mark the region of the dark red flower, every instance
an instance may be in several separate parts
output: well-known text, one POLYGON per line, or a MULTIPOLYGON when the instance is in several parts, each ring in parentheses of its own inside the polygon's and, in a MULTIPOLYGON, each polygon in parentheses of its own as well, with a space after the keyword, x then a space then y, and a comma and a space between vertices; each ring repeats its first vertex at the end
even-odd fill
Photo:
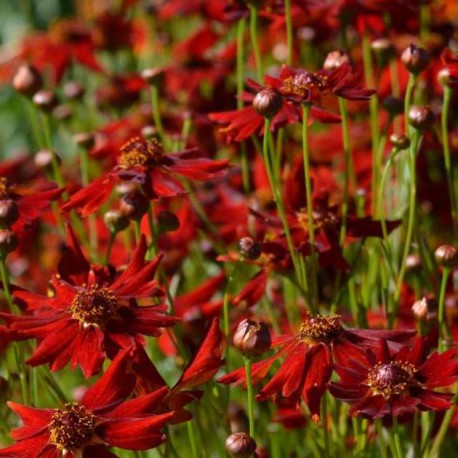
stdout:
POLYGON ((116 278, 110 278, 104 269, 94 269, 84 274, 85 265, 79 256, 72 258, 81 260, 73 265, 76 271, 71 271, 66 262, 65 279, 58 275, 52 277, 51 284, 55 292, 53 298, 21 290, 14 291, 15 299, 26 304, 29 315, 0 314, 8 324, 9 328, 16 332, 19 339, 35 338, 40 343, 27 363, 34 366, 49 363, 52 370, 59 370, 71 361, 71 368, 80 366, 86 378, 99 372, 106 357, 113 358, 119 350, 143 342, 142 335, 157 336, 161 334, 160 328, 171 326, 179 320, 175 317, 164 315, 168 308, 165 304, 145 306, 139 306, 135 299, 148 297, 161 298, 163 294, 154 278, 161 256, 152 261, 144 261, 147 246, 143 235, 126 269, 116 278), (73 284, 75 280, 83 282, 73 284))
MULTIPOLYGON (((313 316, 309 315, 303 321, 298 333, 291 335, 282 335, 272 339, 272 347, 280 348, 275 354, 262 361, 252 364, 252 376, 253 384, 258 384, 266 377, 273 363, 282 356, 286 356, 281 366, 257 395, 257 400, 263 400, 280 395, 298 406, 302 398, 309 408, 312 415, 319 417, 321 399, 327 387, 332 371, 332 360, 340 361, 345 356, 349 358, 360 353, 365 346, 372 344, 382 336, 394 340, 402 340, 412 336, 412 331, 389 331, 344 329, 339 315, 323 316, 319 315, 313 316)), ((241 368, 220 378, 218 382, 226 384, 246 384, 245 368, 241 368)))
POLYGON ((458 378, 458 362, 455 358, 457 351, 456 347, 441 354, 435 352, 427 357, 429 346, 426 338, 417 338, 413 349, 405 346, 394 351, 389 348, 385 340, 381 340, 378 346, 368 348, 364 354, 343 355, 335 369, 340 378, 340 382, 331 382, 330 391, 337 399, 351 404, 350 414, 372 419, 379 418, 389 415, 397 416, 418 411, 435 411, 444 410, 450 407, 453 394, 435 391, 436 388, 446 387, 454 383, 458 378))
POLYGON ((38 409, 8 401, 9 407, 21 418, 23 425, 12 432, 12 437, 16 440, 15 444, 0 450, 0 456, 17 458, 56 457, 63 455, 70 458, 80 456, 84 458, 109 457, 117 457, 106 447, 117 447, 129 450, 145 450, 153 448, 165 442, 166 438, 161 429, 174 418, 175 412, 157 412, 169 390, 164 388, 138 398, 128 399, 135 386, 135 376, 129 369, 130 359, 129 348, 118 355, 104 374, 84 395, 80 402, 67 403, 60 409, 38 409))
POLYGON ((121 148, 117 166, 110 171, 87 186, 76 192, 62 208, 65 212, 75 208, 79 210, 83 217, 95 211, 108 199, 115 184, 123 180, 138 184, 146 195, 151 199, 161 197, 173 197, 185 194, 185 189, 176 176, 178 176, 204 181, 223 176, 228 165, 228 160, 212 160, 205 158, 195 157, 198 150, 194 148, 175 153, 165 154, 161 144, 156 140, 148 140, 138 137, 134 137, 121 148))

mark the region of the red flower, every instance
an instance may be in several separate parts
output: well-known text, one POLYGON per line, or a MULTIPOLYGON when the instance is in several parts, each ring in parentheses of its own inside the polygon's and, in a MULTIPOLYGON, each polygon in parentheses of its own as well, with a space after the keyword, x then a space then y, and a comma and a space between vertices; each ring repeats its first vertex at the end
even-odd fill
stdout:
POLYGON ((435 388, 450 386, 458 379, 458 362, 455 358, 458 349, 452 349, 442 354, 435 352, 427 358, 428 345, 426 338, 417 338, 412 349, 406 346, 392 352, 384 339, 375 349, 369 348, 365 354, 344 355, 335 370, 340 377, 340 382, 331 382, 330 391, 337 399, 351 404, 350 414, 372 419, 391 415, 396 416, 417 411, 435 411, 444 410, 450 407, 453 394, 434 391, 435 388))
MULTIPOLYGON (((305 318, 298 333, 293 335, 282 335, 272 340, 272 347, 280 347, 278 352, 264 360, 252 365, 252 376, 253 384, 258 384, 265 378, 272 364, 281 356, 285 356, 285 360, 270 380, 262 389, 257 396, 257 400, 263 400, 280 395, 297 405, 302 398, 308 406, 312 415, 318 417, 320 410, 320 401, 329 381, 332 371, 332 363, 333 357, 339 362, 344 356, 350 358, 359 353, 363 347, 368 345, 382 336, 394 340, 402 340, 412 335, 411 331, 387 331, 344 329, 339 315, 325 316, 309 316, 305 318)), ((245 369, 241 368, 220 378, 218 382, 226 384, 235 384, 246 383, 245 369)))
POLYGON ((129 450, 145 450, 157 447, 167 439, 160 429, 172 420, 176 412, 163 412, 155 414, 168 392, 166 387, 144 396, 126 400, 131 394, 135 386, 135 376, 129 372, 129 349, 118 355, 105 373, 85 394, 80 402, 67 403, 62 409, 37 409, 12 402, 8 402, 9 407, 21 418, 23 425, 12 432, 12 436, 17 443, 0 451, 0 456, 5 457, 25 458, 66 456, 70 458, 78 456, 85 458, 105 458, 117 456, 107 450, 107 447, 117 447, 129 450))
POLYGON ((123 180, 139 184, 145 194, 150 198, 179 196, 186 193, 185 189, 175 176, 179 176, 204 181, 222 176, 228 165, 228 160, 212 160, 205 158, 194 158, 198 148, 194 148, 165 155, 162 146, 157 140, 148 140, 138 137, 134 137, 120 149, 120 155, 118 159, 118 165, 105 175, 99 178, 84 188, 75 193, 62 208, 65 212, 78 207, 83 217, 95 211, 108 199, 115 184, 123 180))
POLYGON ((116 279, 108 278, 104 270, 96 269, 84 275, 78 267, 84 268, 84 264, 81 260, 75 263, 76 271, 72 272, 66 263, 65 279, 57 275, 50 281, 55 291, 54 298, 20 290, 14 292, 15 298, 25 303, 31 315, 18 316, 4 313, 0 315, 20 339, 34 338, 39 341, 39 345, 26 363, 34 366, 49 363, 52 370, 59 370, 70 362, 72 369, 78 365, 82 368, 84 375, 88 377, 99 372, 106 357, 113 358, 120 349, 132 346, 135 342, 143 343, 142 335, 159 336, 161 327, 171 326, 179 319, 164 314, 168 308, 165 304, 145 306, 138 306, 135 299, 148 297, 159 298, 163 295, 154 278, 160 257, 152 261, 144 261, 147 246, 143 235, 127 267, 116 279), (71 284, 68 280, 78 280, 84 283, 71 284))

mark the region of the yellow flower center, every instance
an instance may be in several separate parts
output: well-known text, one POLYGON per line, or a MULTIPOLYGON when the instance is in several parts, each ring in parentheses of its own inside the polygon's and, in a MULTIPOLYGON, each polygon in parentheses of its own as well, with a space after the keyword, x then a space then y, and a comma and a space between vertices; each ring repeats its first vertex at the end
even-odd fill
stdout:
POLYGON ((155 139, 145 140, 139 137, 135 137, 122 146, 120 150, 119 166, 125 169, 133 168, 137 166, 146 167, 157 164, 162 158, 164 153, 162 145, 159 141, 155 139))
POLYGON ((306 343, 314 345, 320 343, 328 344, 340 336, 344 329, 342 325, 341 318, 339 315, 333 315, 327 316, 316 315, 312 316, 308 316, 301 325, 299 335, 300 339, 306 343))

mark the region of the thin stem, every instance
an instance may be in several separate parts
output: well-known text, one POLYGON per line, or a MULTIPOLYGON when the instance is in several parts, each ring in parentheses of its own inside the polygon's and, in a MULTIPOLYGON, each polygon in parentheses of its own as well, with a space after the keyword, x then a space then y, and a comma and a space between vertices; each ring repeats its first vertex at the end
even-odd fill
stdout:
POLYGON ((11 313, 15 312, 16 314, 18 311, 16 305, 15 306, 14 301, 10 291, 9 282, 9 275, 6 263, 6 255, 0 255, 0 269, 1 279, 3 286, 3 291, 11 313))
POLYGON ((109 239, 107 247, 107 249, 104 260, 104 265, 106 266, 108 265, 111 252, 114 241, 116 236, 116 232, 110 231, 109 239))
POLYGON ((150 248, 152 257, 156 256, 158 252, 158 240, 157 242, 158 234, 157 229, 155 225, 154 220, 153 202, 151 200, 151 204, 148 208, 148 222, 150 231, 151 239, 150 248))
POLYGON ((325 456, 331 456, 330 453, 329 435, 328 426, 328 422, 327 403, 326 394, 324 394, 322 398, 321 406, 322 412, 322 422, 323 432, 324 446, 324 450, 325 456))
POLYGON ((410 74, 409 77, 404 101, 405 135, 409 137, 409 125, 408 116, 412 102, 413 93, 415 86, 417 77, 413 74, 410 74))
POLYGON ((395 297, 396 302, 400 299, 401 290, 406 268, 406 261, 410 250, 415 222, 416 208, 415 204, 416 196, 416 176, 415 172, 416 154, 419 146, 421 135, 417 129, 414 133, 413 140, 409 152, 410 187, 409 198, 409 207, 406 236, 404 240, 404 250, 401 262, 400 271, 398 279, 395 297))
POLYGON ((255 427, 254 422, 254 395, 252 382, 251 363, 251 359, 248 357, 244 357, 245 370, 246 374, 246 379, 248 408, 249 426, 249 435, 254 438, 255 427))
POLYGON ((262 60, 261 54, 259 46, 258 33, 258 8, 249 2, 248 6, 250 11, 250 32, 251 42, 255 58, 257 74, 257 78, 260 83, 263 77, 262 60))
POLYGON ((292 15, 291 0, 285 0, 285 17, 287 37, 287 64, 292 66, 293 56, 293 30, 292 15))
POLYGON ((449 87, 444 87, 444 99, 441 120, 441 128, 444 156, 444 160, 447 178, 452 216, 452 221, 455 238, 458 237, 458 223, 457 196, 455 195, 455 191, 452 168, 451 164, 450 147, 448 132, 448 121, 452 91, 449 87))
POLYGON ((193 458, 198 458, 197 447, 195 435, 195 430, 194 425, 192 420, 191 420, 187 422, 187 428, 188 436, 191 446, 191 454, 193 458))
POLYGON ((439 299, 438 310, 439 336, 439 340, 438 347, 439 351, 444 351, 444 339, 446 334, 447 328, 445 313, 445 299, 447 284, 451 271, 450 267, 444 267, 441 283, 439 299))
POLYGON ((396 453, 398 458, 403 458, 404 456, 401 443, 399 427, 398 420, 396 416, 393 416, 393 427, 394 437, 395 447, 396 453))
POLYGON ((168 143, 168 139, 166 136, 161 117, 159 105, 159 95, 158 88, 154 83, 151 87, 151 101, 153 118, 155 126, 159 135, 161 141, 165 148, 167 149, 169 145, 168 143))

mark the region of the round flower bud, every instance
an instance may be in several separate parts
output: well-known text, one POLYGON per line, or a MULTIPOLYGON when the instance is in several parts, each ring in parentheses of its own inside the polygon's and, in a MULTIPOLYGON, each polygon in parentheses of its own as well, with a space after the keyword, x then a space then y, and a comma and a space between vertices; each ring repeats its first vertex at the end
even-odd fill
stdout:
POLYGON ((154 86, 157 86, 163 83, 164 79, 164 70, 161 68, 149 68, 142 71, 141 74, 142 79, 147 83, 154 86))
POLYGON ((151 125, 146 125, 148 126, 144 126, 141 130, 141 135, 146 139, 159 139, 158 134, 157 128, 155 126, 151 125))
POLYGON ((43 111, 50 113, 57 105, 57 98, 53 92, 48 90, 41 90, 36 92, 32 99, 34 104, 43 111))
POLYGON ((13 88, 17 91, 29 97, 33 96, 36 92, 40 90, 42 86, 42 79, 40 74, 36 68, 28 64, 22 64, 17 70, 13 77, 12 84, 13 88))
POLYGON ((62 104, 57 106, 53 109, 52 114, 53 118, 54 118, 59 121, 66 121, 70 119, 73 115, 73 111, 71 107, 67 105, 62 104))
POLYGON ((146 195, 137 191, 133 191, 123 195, 121 199, 120 208, 121 213, 128 218, 132 220, 140 220, 147 211, 150 203, 146 195))
POLYGON ((405 66, 408 71, 413 74, 417 74, 424 70, 427 66, 429 62, 430 58, 429 53, 423 48, 417 46, 411 43, 404 51, 401 56, 401 60, 405 66))
POLYGON ((410 140, 404 135, 395 133, 390 136, 390 140, 391 144, 399 150, 403 150, 407 149, 410 145, 410 140))
POLYGON ((157 219, 159 224, 159 228, 160 232, 171 232, 175 231, 180 228, 180 223, 178 218, 173 212, 166 210, 162 210, 157 215, 157 219))
POLYGON ((407 257, 406 262, 406 272, 410 274, 416 274, 421 272, 422 270, 422 266, 420 257, 416 254, 412 254, 407 257))
POLYGON ((12 230, 8 229, 0 229, 0 256, 4 256, 13 251, 17 248, 18 244, 18 239, 16 235, 12 230))
POLYGON ((271 345, 271 339, 269 331, 265 323, 261 321, 256 321, 249 319, 244 319, 238 326, 233 337, 233 345, 245 356, 260 356, 269 350, 271 345))
POLYGON ((375 40, 371 43, 371 47, 379 62, 382 66, 387 64, 394 55, 394 51, 395 51, 394 47, 392 43, 389 39, 385 38, 382 38, 375 40))
POLYGON ((129 219, 125 216, 118 210, 110 210, 105 213, 104 218, 104 222, 107 227, 112 233, 116 233, 125 230, 129 225, 129 219))
POLYGON ((228 436, 225 442, 226 450, 230 457, 235 458, 248 458, 252 457, 256 450, 257 445, 254 439, 246 433, 242 432, 238 432, 228 436))
POLYGON ((323 64, 323 68, 326 70, 334 70, 340 67, 345 64, 350 64, 350 59, 349 55, 346 51, 342 50, 337 50, 329 52, 323 64))
POLYGON ((436 261, 440 266, 448 268, 458 267, 458 251, 453 247, 449 245, 442 245, 436 249, 434 254, 436 261))
MULTIPOLYGON (((53 154, 52 151, 48 150, 40 150, 35 154, 34 158, 34 162, 37 168, 41 170, 44 170, 48 169, 52 167, 52 158, 53 154)), ((60 161, 60 157, 56 156, 57 160, 60 161)))
POLYGON ((93 148, 95 143, 95 137, 94 133, 90 132, 81 132, 83 133, 78 133, 73 136, 73 140, 76 145, 86 150, 89 150, 93 148))
POLYGON ((244 237, 239 240, 238 244, 240 253, 244 258, 251 260, 255 260, 259 258, 262 252, 259 244, 250 237, 244 237))
POLYGON ((282 108, 283 102, 281 95, 275 90, 271 88, 266 88, 257 93, 252 102, 252 105, 256 112, 262 116, 269 119, 273 118, 282 108))
POLYGON ((410 125, 417 129, 422 130, 427 128, 431 126, 435 121, 435 117, 430 107, 426 106, 412 106, 409 111, 408 116, 409 121, 410 125))
POLYGON ((71 81, 66 83, 65 84, 63 88, 63 89, 65 97, 71 100, 77 100, 81 99, 84 95, 85 94, 85 90, 82 85, 77 82, 71 81))
POLYGON ((0 200, 0 227, 9 227, 17 221, 19 217, 19 212, 17 202, 11 199, 0 200))
POLYGON ((402 99, 396 97, 390 96, 388 96, 382 100, 382 105, 389 114, 393 117, 394 117, 403 113, 404 109, 404 103, 402 99))
POLYGON ((437 315, 438 305, 436 301, 432 298, 423 297, 422 299, 415 302, 411 308, 414 318, 418 321, 432 321, 436 319, 437 315))
POLYGON ((249 422, 248 417, 244 409, 238 404, 230 401, 227 411, 227 415, 231 432, 233 433, 246 431, 249 426, 249 422))

